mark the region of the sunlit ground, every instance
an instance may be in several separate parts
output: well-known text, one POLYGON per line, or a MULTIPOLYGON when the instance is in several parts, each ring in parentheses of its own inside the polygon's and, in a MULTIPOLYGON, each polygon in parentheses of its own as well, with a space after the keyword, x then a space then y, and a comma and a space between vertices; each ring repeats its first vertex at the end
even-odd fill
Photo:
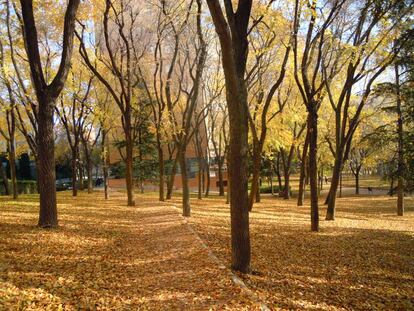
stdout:
POLYGON ((159 204, 152 199, 138 198, 136 208, 126 207, 124 194, 113 195, 106 203, 101 192, 88 195, 83 193, 74 200, 69 193, 59 193, 60 228, 56 230, 41 230, 36 227, 38 208, 36 196, 23 196, 16 202, 4 197, 0 198, 0 310, 59 310, 135 310, 210 309, 221 309, 225 308, 240 309, 245 303, 249 304, 248 298, 208 256, 206 250, 201 247, 199 242, 183 223, 177 211, 171 207, 159 204))
MULTIPOLYGON (((243 277, 247 285, 273 309, 372 310, 414 310, 414 201, 412 197, 406 199, 406 214, 403 218, 396 216, 396 198, 371 196, 339 199, 336 221, 324 221, 325 208, 321 208, 321 233, 310 233, 310 225, 309 206, 297 207, 294 199, 287 201, 277 198, 264 197, 263 202, 255 205, 251 218, 252 264, 254 274, 243 277)), ((230 265, 229 234, 229 206, 222 203, 224 199, 205 199, 201 202, 193 201, 193 216, 190 221, 202 237, 221 260, 230 265)))
MULTIPOLYGON (((83 193, 75 200, 67 193, 59 193, 60 228, 56 230, 41 230, 36 227, 38 209, 37 196, 24 195, 16 202, 4 197, 0 198, 0 310, 33 309, 67 309, 128 310, 132 309, 155 310, 202 310, 215 309, 250 310, 259 308, 254 301, 231 282, 228 272, 219 268, 202 247, 171 205, 181 206, 179 196, 167 203, 160 204, 155 193, 137 195, 137 208, 126 207, 125 193, 113 193, 109 201, 103 200, 103 194, 98 191, 90 195, 83 193)), ((321 209, 321 233, 310 233, 309 206, 296 207, 294 199, 287 201, 266 196, 251 214, 252 267, 255 274, 242 277, 248 286, 272 309, 373 310, 409 310, 414 308, 414 199, 406 199, 406 217, 396 217, 395 198, 385 197, 356 197, 339 199, 336 222, 323 221, 325 210, 321 209)), ((223 198, 214 197, 200 201, 192 197, 192 216, 189 221, 211 249, 226 265, 230 266, 229 209, 223 198)))

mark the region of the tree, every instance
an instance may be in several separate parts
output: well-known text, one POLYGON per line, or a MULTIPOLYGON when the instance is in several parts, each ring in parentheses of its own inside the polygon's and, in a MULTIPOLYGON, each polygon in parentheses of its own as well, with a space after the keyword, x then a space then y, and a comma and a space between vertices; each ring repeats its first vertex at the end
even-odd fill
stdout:
MULTIPOLYGON (((78 163, 80 159, 79 148, 85 125, 91 114, 86 104, 92 85, 92 77, 87 78, 86 85, 80 66, 77 70, 72 69, 71 72, 72 79, 69 87, 67 86, 67 91, 62 93, 60 100, 60 105, 57 105, 55 109, 57 115, 65 130, 72 157, 71 163, 72 165, 72 195, 77 196, 78 185, 77 182, 77 171, 78 163)), ((83 183, 82 179, 79 183, 83 183)))
POLYGON ((33 10, 33 0, 20 0, 22 14, 24 34, 25 46, 30 68, 31 76, 38 103, 38 135, 37 139, 38 173, 38 188, 40 195, 40 208, 38 225, 43 228, 53 228, 58 226, 56 198, 54 151, 54 138, 53 115, 56 101, 64 86, 70 67, 71 58, 73 49, 73 38, 74 34, 76 13, 80 2, 79 0, 69 0, 67 5, 64 19, 64 23, 61 58, 58 70, 52 81, 49 84, 44 74, 43 67, 40 56, 37 30, 33 10))
POLYGON ((245 273, 250 272, 250 242, 249 227, 248 190, 247 186, 248 180, 247 172, 248 168, 247 158, 248 142, 248 115, 247 88, 245 82, 246 67, 248 52, 248 42, 249 22, 252 6, 252 0, 239 0, 236 11, 234 11, 232 0, 224 0, 227 21, 224 15, 222 8, 218 0, 207 0, 208 7, 221 45, 222 63, 225 79, 226 95, 229 117, 229 154, 230 200, 231 228, 232 254, 232 269, 245 273))
POLYGON ((339 40, 328 47, 333 51, 338 51, 337 61, 331 65, 327 64, 325 59, 322 63, 322 69, 323 75, 331 75, 331 71, 340 73, 334 83, 327 78, 325 84, 330 104, 335 114, 335 141, 332 149, 335 159, 330 188, 326 201, 328 205, 326 220, 335 220, 335 208, 336 194, 342 169, 344 164, 348 158, 353 136, 360 122, 361 114, 371 93, 373 83, 394 60, 400 47, 389 48, 398 31, 399 25, 404 22, 411 9, 412 4, 407 4, 408 8, 400 9, 402 2, 391 0, 378 3, 371 0, 366 0, 357 7, 343 7, 344 20, 336 26, 336 30, 342 34, 339 40), (354 98, 354 86, 361 81, 365 82, 358 97, 354 98), (354 30, 348 33, 341 30, 349 27, 354 30), (398 18, 391 20, 397 9, 398 18), (376 33, 381 28, 381 34, 376 33), (337 88, 336 95, 333 88, 337 88))
POLYGON ((308 148, 309 152, 308 160, 311 200, 311 231, 319 231, 318 181, 317 155, 318 139, 318 112, 325 95, 323 90, 327 81, 333 79, 337 72, 333 71, 328 75, 321 76, 322 61, 326 57, 329 63, 334 61, 327 53, 325 48, 327 32, 329 34, 329 28, 338 15, 345 0, 336 0, 326 4, 324 13, 318 14, 317 5, 317 1, 313 0, 306 9, 300 5, 300 1, 295 0, 293 52, 294 56, 294 77, 305 106, 307 110, 307 130, 309 142, 308 148), (302 31, 305 39, 305 42, 300 42, 302 31), (306 28, 302 23, 303 18, 306 22, 306 28))
POLYGON ((2 41, 0 39, 0 80, 5 86, 7 91, 8 99, 8 104, 0 98, 0 107, 4 116, 4 121, 5 128, 0 124, 0 133, 2 137, 6 140, 7 144, 7 148, 8 158, 10 166, 10 171, 12 187, 13 199, 17 199, 18 195, 17 183, 16 162, 16 116, 16 102, 11 85, 9 76, 6 69, 6 59, 2 41))
POLYGON ((282 85, 287 69, 288 60, 291 49, 290 25, 278 11, 272 9, 273 0, 266 4, 259 4, 259 16, 255 17, 255 24, 250 29, 250 39, 254 57, 253 63, 248 70, 246 78, 247 85, 250 95, 250 106, 248 110, 248 118, 252 136, 252 173, 251 190, 249 198, 249 210, 251 211, 253 206, 254 198, 256 198, 256 203, 260 201, 259 181, 260 175, 263 148, 266 141, 268 125, 276 116, 282 112, 285 102, 277 101, 276 110, 272 106, 274 103, 273 97, 282 85), (277 60, 281 65, 275 68, 270 65, 277 60))
POLYGON ((125 163, 128 206, 135 206, 134 195, 133 169, 134 147, 134 142, 132 122, 133 106, 137 105, 136 88, 137 79, 134 79, 133 70, 143 55, 137 44, 141 39, 140 34, 134 31, 140 14, 139 6, 135 6, 124 0, 106 0, 103 14, 102 27, 102 33, 94 34, 95 39, 94 46, 94 60, 90 57, 85 43, 86 39, 85 37, 86 25, 82 25, 82 33, 76 33, 80 43, 79 51, 86 65, 97 78, 107 89, 113 99, 119 108, 121 115, 122 127, 125 138, 125 163), (116 32, 119 36, 115 36, 116 32))

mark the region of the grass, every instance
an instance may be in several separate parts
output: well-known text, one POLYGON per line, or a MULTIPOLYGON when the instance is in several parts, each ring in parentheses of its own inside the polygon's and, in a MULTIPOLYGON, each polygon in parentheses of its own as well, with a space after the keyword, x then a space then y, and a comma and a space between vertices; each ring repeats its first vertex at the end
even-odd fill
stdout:
MULTIPOLYGON (((38 199, 36 195, 24 195, 16 202, 7 197, 0 197, 0 310, 131 310, 209 310, 257 310, 259 305, 231 281, 227 272, 217 266, 171 205, 180 206, 180 197, 175 195, 172 201, 160 204, 155 193, 137 195, 137 208, 126 207, 125 193, 113 193, 110 200, 105 201, 99 191, 89 195, 81 192, 79 198, 72 198, 67 191, 58 195, 60 225, 57 230, 44 230, 37 228, 38 199)), ((254 274, 241 276, 249 288, 273 310, 368 310, 414 310, 414 199, 406 199, 406 216, 396 217, 395 198, 374 196, 338 199, 337 221, 331 222, 321 220, 321 233, 310 233, 309 206, 296 207, 294 200, 285 200, 263 196, 263 203, 256 204, 251 215, 252 266, 254 274)), ((230 266, 230 237, 229 206, 225 204, 225 198, 214 196, 203 200, 192 199, 191 225, 221 261, 230 266)))

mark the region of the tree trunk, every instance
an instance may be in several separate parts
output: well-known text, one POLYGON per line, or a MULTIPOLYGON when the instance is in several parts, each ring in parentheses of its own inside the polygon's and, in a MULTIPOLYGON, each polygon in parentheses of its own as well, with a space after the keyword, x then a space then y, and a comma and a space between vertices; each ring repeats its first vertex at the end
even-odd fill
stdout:
POLYGON ((403 134, 403 118, 401 106, 400 82, 399 75, 398 64, 394 64, 396 84, 397 96, 397 122, 398 144, 398 157, 397 172, 398 176, 397 185, 397 216, 404 216, 404 176, 403 178, 404 170, 404 157, 403 134))
POLYGON ((270 181, 271 195, 274 196, 273 182, 273 178, 272 169, 270 169, 270 181))
POLYGON ((39 96, 38 125, 38 140, 37 144, 38 150, 38 183, 40 198, 40 205, 38 226, 44 228, 54 228, 58 226, 57 211, 55 175, 54 141, 54 127, 53 120, 54 106, 55 104, 53 100, 43 93, 43 96, 39 96))
POLYGON ((168 179, 167 184, 167 194, 166 199, 171 199, 173 190, 175 177, 177 168, 178 160, 178 155, 177 155, 174 160, 171 172, 171 174, 168 179))
POLYGON ((390 187, 389 193, 391 197, 393 196, 394 192, 394 178, 395 177, 391 176, 390 187))
POLYGON ((18 187, 17 183, 16 164, 15 152, 14 143, 14 138, 12 139, 11 137, 10 144, 9 154, 10 172, 11 177, 12 189, 13 199, 17 199, 18 197, 18 187))
POLYGON ((355 172, 355 194, 359 195, 360 193, 359 178, 360 173, 360 169, 357 168, 355 172))
POLYGON ((319 221, 318 198, 318 194, 317 171, 318 173, 317 164, 317 126, 318 118, 316 109, 315 104, 312 104, 310 108, 308 120, 308 129, 310 137, 309 140, 309 173, 310 185, 311 207, 311 231, 319 231, 319 221))
POLYGON ((10 193, 9 184, 7 176, 6 171, 4 168, 3 163, 4 162, 0 161, 0 173, 5 190, 5 195, 9 195, 10 193))
POLYGON ((308 130, 306 136, 305 140, 301 159, 301 164, 300 175, 299 186, 298 197, 297 206, 303 206, 304 201, 305 189, 305 185, 307 162, 307 156, 309 145, 309 133, 308 130))
POLYGON ((207 198, 209 195, 211 179, 210 174, 210 166, 208 161, 206 164, 206 180, 207 178, 206 182, 205 197, 207 198))
POLYGON ((230 179, 228 176, 227 181, 227 185, 226 200, 226 204, 230 204, 230 179))
POLYGON ((261 149, 258 142, 254 142, 253 145, 253 171, 251 185, 251 190, 249 196, 249 211, 251 211, 253 207, 253 202, 256 198, 256 202, 260 202, 260 190, 259 180, 260 176, 261 160, 261 149))
MULTIPOLYGON (((88 152, 84 152, 86 153, 86 164, 87 170, 88 188, 88 193, 92 193, 93 189, 93 172, 92 161, 89 153, 88 152)), ((85 148, 87 148, 86 146, 85 148)))
POLYGON ((109 150, 107 149, 106 142, 106 135, 107 133, 105 129, 102 129, 102 157, 103 167, 104 187, 104 194, 106 201, 109 197, 108 190, 108 176, 109 156, 109 150))
POLYGON ((228 157, 229 163, 230 195, 231 235, 232 257, 232 268, 243 273, 250 272, 251 249, 250 244, 249 221, 248 180, 248 110, 248 99, 247 88, 244 80, 248 53, 248 32, 252 1, 245 1, 235 12, 227 7, 226 11, 230 25, 225 20, 219 0, 207 0, 208 5, 220 42, 222 58, 222 64, 225 78, 226 90, 226 99, 229 117, 229 152, 228 157))
POLYGON ((79 186, 79 190, 83 191, 84 189, 84 170, 83 163, 81 160, 76 164, 78 164, 79 180, 78 182, 79 186))
POLYGON ((125 112, 124 119, 124 129, 126 141, 126 176, 127 198, 127 206, 135 206, 134 195, 133 167, 133 141, 131 125, 130 108, 125 112))
POLYGON ((326 220, 334 220, 335 218, 335 211, 336 197, 341 175, 342 165, 342 151, 338 151, 336 156, 332 175, 330 188, 325 202, 328 205, 326 217, 326 220))
POLYGON ((278 195, 281 196, 281 192, 283 188, 282 185, 282 181, 280 169, 280 151, 277 156, 276 167, 275 171, 277 176, 278 184, 278 195))
POLYGON ((77 182, 77 168, 78 154, 77 147, 74 147, 72 150, 71 169, 72 167, 72 196, 77 196, 77 191, 78 187, 77 182))
POLYGON ((185 150, 184 148, 180 146, 179 155, 180 168, 181 172, 182 186, 182 203, 183 211, 182 216, 187 217, 191 216, 190 195, 189 187, 188 182, 188 178, 187 165, 185 155, 185 150))
POLYGON ((286 200, 290 198, 290 175, 289 171, 285 171, 287 172, 284 172, 284 196, 283 196, 286 200))
POLYGON ((164 192, 165 176, 165 172, 164 153, 159 139, 157 137, 157 146, 159 165, 159 201, 164 201, 164 192))
POLYGON ((203 189, 202 191, 203 183, 203 175, 202 160, 199 160, 198 163, 198 195, 198 199, 200 200, 202 199, 202 195, 203 189))
POLYGON ((221 155, 220 158, 218 162, 218 172, 219 190, 219 196, 224 196, 224 186, 223 169, 223 162, 225 162, 221 159, 221 155))
POLYGON ((257 189, 255 197, 255 203, 260 203, 261 201, 261 193, 260 189, 261 181, 260 177, 259 177, 257 189))

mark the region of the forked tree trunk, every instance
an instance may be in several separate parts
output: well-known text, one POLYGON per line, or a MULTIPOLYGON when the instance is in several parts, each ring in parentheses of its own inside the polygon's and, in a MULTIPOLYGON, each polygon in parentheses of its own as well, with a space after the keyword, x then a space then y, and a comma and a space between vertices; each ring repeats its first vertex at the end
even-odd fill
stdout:
POLYGON ((38 185, 40 197, 40 203, 39 220, 38 225, 43 228, 53 228, 58 226, 56 198, 55 169, 54 146, 54 131, 53 116, 55 104, 53 100, 44 94, 41 94, 44 96, 39 96, 39 105, 38 118, 39 122, 38 133, 38 185))
POLYGON ((250 272, 251 249, 250 244, 249 221, 248 182, 248 161, 247 157, 248 147, 248 103, 247 88, 244 80, 248 53, 248 31, 252 5, 252 1, 240 2, 236 13, 227 3, 226 7, 227 21, 226 21, 219 0, 206 0, 220 41, 222 58, 222 64, 225 78, 226 90, 226 99, 229 115, 229 152, 228 156, 229 162, 231 236, 232 256, 232 268, 243 273, 250 272))
POLYGON ((20 0, 24 35, 25 47, 29 65, 31 77, 38 102, 38 125, 37 146, 38 150, 37 154, 38 164, 38 185, 40 197, 39 226, 49 228, 58 226, 56 199, 54 147, 54 139, 53 116, 55 105, 55 101, 63 89, 70 67, 73 48, 73 39, 75 27, 76 13, 81 0, 69 0, 67 4, 64 20, 64 27, 63 31, 61 59, 57 73, 50 84, 46 83, 46 79, 44 75, 40 55, 38 37, 35 20, 33 6, 33 1, 20 0))

